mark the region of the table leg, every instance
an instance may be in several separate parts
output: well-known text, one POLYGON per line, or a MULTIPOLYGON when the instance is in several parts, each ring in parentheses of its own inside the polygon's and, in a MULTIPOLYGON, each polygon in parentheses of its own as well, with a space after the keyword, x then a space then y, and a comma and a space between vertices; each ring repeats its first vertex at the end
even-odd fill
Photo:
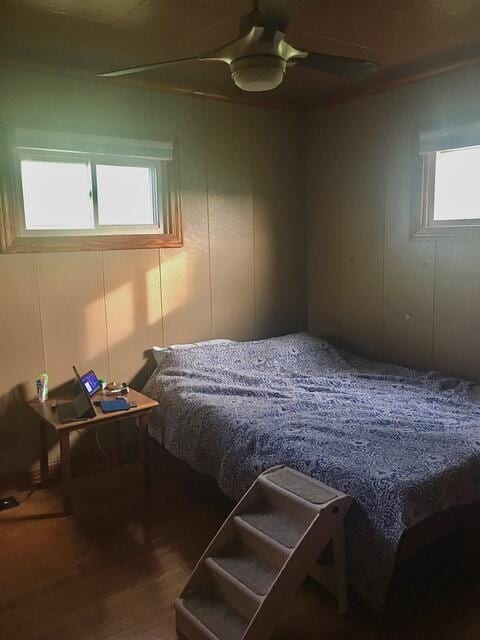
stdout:
POLYGON ((47 429, 47 423, 41 419, 40 424, 40 467, 41 487, 47 487, 49 478, 48 457, 47 429))
POLYGON ((148 418, 148 414, 143 414, 137 417, 137 425, 139 430, 141 455, 144 477, 144 481, 145 489, 149 489, 151 485, 150 467, 149 450, 148 418))
POLYGON ((121 462, 121 423, 117 423, 113 425, 114 429, 114 462, 115 466, 120 466, 121 462))
POLYGON ((71 462, 70 445, 70 435, 68 431, 60 434, 61 465, 63 492, 63 506, 64 514, 67 515, 73 513, 72 492, 71 462))

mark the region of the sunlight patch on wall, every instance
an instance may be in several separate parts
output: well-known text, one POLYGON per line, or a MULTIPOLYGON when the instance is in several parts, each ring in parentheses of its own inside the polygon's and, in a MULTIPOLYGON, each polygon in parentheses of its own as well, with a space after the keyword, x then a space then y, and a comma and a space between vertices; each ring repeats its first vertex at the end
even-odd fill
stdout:
POLYGON ((162 252, 162 262, 161 266, 162 276, 162 288, 164 311, 165 316, 174 312, 181 307, 187 302, 188 290, 188 262, 187 255, 183 250, 173 255, 169 252, 166 256, 166 252, 162 252))
POLYGON ((106 294, 107 308, 110 309, 114 316, 114 322, 109 322, 109 346, 113 346, 131 335, 135 331, 134 320, 134 311, 133 288, 131 283, 126 283, 111 291, 106 294))
POLYGON ((135 307, 135 303, 133 293, 133 286, 130 281, 106 293, 106 304, 109 316, 108 329, 108 335, 109 347, 114 346, 131 335, 135 330, 135 323, 134 319, 135 307))
POLYGON ((85 360, 94 358, 105 352, 106 348, 105 331, 105 303, 102 295, 102 297, 95 300, 87 304, 84 309, 84 339, 81 340, 81 344, 85 346, 85 360))
POLYGON ((160 297, 160 283, 159 270, 157 266, 155 266, 147 271, 145 275, 145 283, 147 303, 147 323, 149 327, 161 321, 162 317, 162 311, 160 297))

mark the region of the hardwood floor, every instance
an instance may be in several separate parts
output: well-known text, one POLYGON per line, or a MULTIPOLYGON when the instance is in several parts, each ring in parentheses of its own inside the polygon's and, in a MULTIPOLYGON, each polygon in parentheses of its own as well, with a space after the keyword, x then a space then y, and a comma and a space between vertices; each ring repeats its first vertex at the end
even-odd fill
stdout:
MULTIPOLYGON (((58 486, 37 490, 18 508, 0 513, 0 640, 171 640, 175 638, 172 604, 201 553, 227 513, 230 505, 209 482, 205 482, 166 455, 154 450, 155 468, 153 489, 146 495, 143 491, 139 466, 132 463, 119 468, 95 469, 74 481, 75 515, 67 517, 61 515, 61 496, 58 486)), ((295 599, 289 604, 274 636, 276 640, 480 640, 480 577, 478 572, 468 572, 458 564, 452 545, 444 542, 402 567, 396 575, 388 608, 381 614, 373 614, 354 601, 346 616, 338 616, 334 600, 311 580, 307 581, 295 599)), ((15 494, 21 502, 29 493, 16 489, 15 494)))

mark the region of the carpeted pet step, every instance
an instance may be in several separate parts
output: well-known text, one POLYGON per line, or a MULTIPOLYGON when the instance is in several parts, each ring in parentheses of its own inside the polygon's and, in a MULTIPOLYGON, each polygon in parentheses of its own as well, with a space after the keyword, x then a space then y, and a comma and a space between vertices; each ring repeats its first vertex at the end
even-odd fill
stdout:
POLYGON ((270 564, 244 546, 237 546, 229 555, 215 556, 211 559, 225 571, 230 574, 237 580, 243 584, 256 594, 262 596, 266 595, 273 583, 277 575, 278 571, 270 564))
POLYGON ((219 640, 241 640, 248 626, 248 621, 243 618, 231 607, 225 602, 218 597, 208 594, 206 595, 201 593, 189 596, 182 599, 182 605, 200 624, 214 634, 215 638, 219 640))
POLYGON ((264 512, 244 513, 240 515, 240 518, 247 522, 251 526, 255 528, 285 547, 292 549, 297 545, 306 530, 306 526, 287 515, 278 511, 269 510, 264 512))
MULTIPOLYGON (((331 540, 340 541, 343 521, 351 503, 350 497, 296 471, 285 467, 277 467, 261 474, 240 501, 224 523, 198 563, 187 585, 175 603, 177 628, 188 640, 268 640, 285 603, 291 598, 331 540)), ((339 585, 345 587, 343 562, 333 574, 339 585)))
POLYGON ((282 467, 264 475, 259 479, 263 483, 272 483, 281 488, 294 494, 304 500, 315 505, 320 505, 330 501, 336 497, 339 493, 331 488, 321 484, 313 479, 290 468, 282 467))
POLYGON ((244 545, 250 549, 254 554, 263 559, 273 566, 280 570, 291 554, 291 550, 262 532, 258 529, 252 526, 240 516, 233 516, 232 523, 236 533, 244 545))

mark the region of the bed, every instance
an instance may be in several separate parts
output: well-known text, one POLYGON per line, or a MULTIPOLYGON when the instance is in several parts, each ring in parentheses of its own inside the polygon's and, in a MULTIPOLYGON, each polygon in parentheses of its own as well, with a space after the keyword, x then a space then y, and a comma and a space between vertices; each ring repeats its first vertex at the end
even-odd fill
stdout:
POLYGON ((427 373, 363 359, 333 346, 326 341, 303 333, 265 340, 240 343, 225 342, 164 351, 159 365, 143 390, 161 403, 152 413, 151 434, 171 453, 203 474, 213 477, 225 494, 237 500, 261 471, 278 464, 285 464, 352 495, 355 500, 346 520, 348 582, 370 607, 380 608, 385 600, 401 538, 406 531, 429 518, 458 506, 475 504, 480 498, 480 386, 434 372, 427 373))

